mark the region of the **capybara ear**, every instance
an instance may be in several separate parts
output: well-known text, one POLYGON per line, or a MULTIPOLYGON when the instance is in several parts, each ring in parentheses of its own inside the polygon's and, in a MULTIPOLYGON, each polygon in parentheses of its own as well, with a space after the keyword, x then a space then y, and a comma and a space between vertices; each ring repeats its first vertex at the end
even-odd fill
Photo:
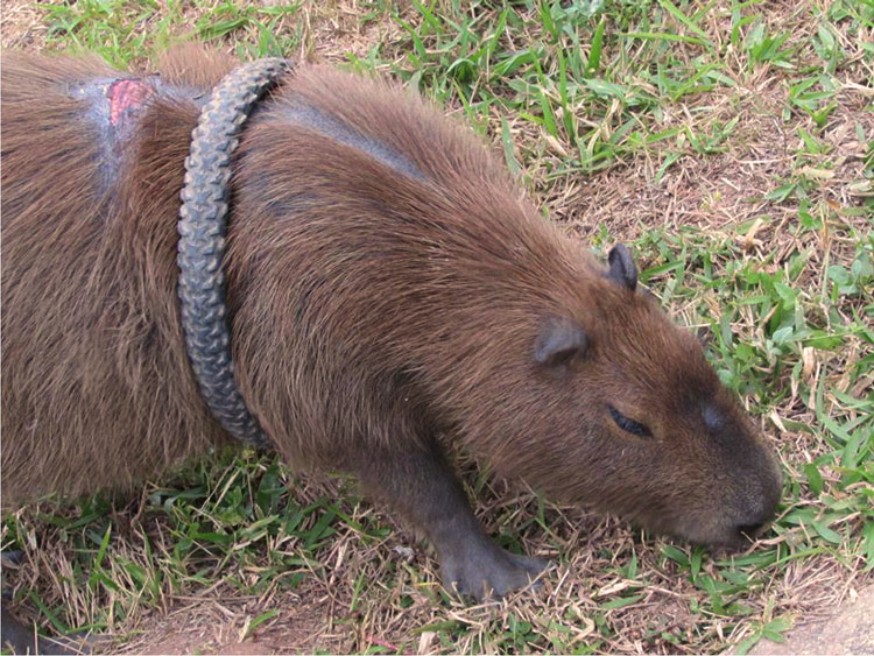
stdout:
POLYGON ((610 250, 608 255, 609 271, 609 276, 618 283, 622 284, 632 291, 635 291, 637 283, 637 271, 636 266, 628 249, 624 244, 618 244, 610 250))
POLYGON ((568 318, 549 318, 543 325, 535 341, 534 348, 535 361, 547 367, 556 367, 564 365, 574 358, 583 355, 587 347, 587 337, 585 331, 574 321, 568 318))

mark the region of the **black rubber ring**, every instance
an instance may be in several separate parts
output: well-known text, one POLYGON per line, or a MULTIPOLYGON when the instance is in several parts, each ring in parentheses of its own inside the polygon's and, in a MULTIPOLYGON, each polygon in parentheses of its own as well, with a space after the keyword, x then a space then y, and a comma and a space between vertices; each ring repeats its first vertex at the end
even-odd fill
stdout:
POLYGON ((226 76, 215 88, 203 109, 192 135, 190 153, 185 162, 186 169, 178 227, 179 236, 177 260, 180 271, 178 292, 187 353, 204 401, 224 428, 235 438, 261 449, 271 448, 272 444, 248 409, 235 381, 230 347, 231 335, 228 320, 223 262, 227 218, 230 195, 231 157, 238 144, 243 125, 257 103, 293 65, 287 60, 272 58, 259 60, 239 67, 226 76))

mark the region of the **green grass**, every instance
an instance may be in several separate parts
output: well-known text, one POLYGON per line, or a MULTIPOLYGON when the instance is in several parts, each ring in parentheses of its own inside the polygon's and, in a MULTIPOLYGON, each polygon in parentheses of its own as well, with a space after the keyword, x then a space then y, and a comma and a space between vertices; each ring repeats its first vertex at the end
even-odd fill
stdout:
POLYGON ((514 550, 536 551, 561 562, 542 595, 520 596, 502 605, 466 608, 437 586, 433 561, 411 549, 412 538, 358 496, 347 481, 296 480, 274 457, 223 454, 144 487, 139 495, 85 499, 72 508, 42 503, 11 515, 3 523, 3 548, 22 548, 30 558, 15 578, 17 599, 57 631, 87 628, 134 638, 142 618, 165 611, 172 600, 214 589, 220 598, 248 595, 266 601, 248 615, 247 637, 279 630, 282 618, 273 599, 317 589, 336 598, 332 619, 352 637, 309 647, 379 653, 426 648, 433 651, 593 653, 607 651, 716 652, 732 644, 745 651, 761 638, 781 638, 812 607, 792 591, 792 581, 803 580, 823 598, 837 598, 845 582, 874 580, 874 240, 874 127, 870 89, 874 8, 870 0, 786 3, 623 0, 614 2, 417 2, 403 11, 388 2, 359 2, 355 16, 310 2, 268 7, 241 3, 83 1, 40 7, 47 48, 96 50, 116 66, 138 65, 185 33, 231 48, 241 57, 315 52, 349 69, 392 75, 451 109, 490 140, 548 213, 601 249, 621 238, 632 242, 641 264, 641 277, 680 321, 700 330, 721 380, 737 392, 779 448, 787 479, 779 518, 765 541, 748 553, 730 557, 632 532, 626 525, 514 492, 510 506, 502 483, 470 470, 466 479, 497 538, 514 550), (640 200, 624 198, 616 188, 642 193, 640 200), (340 24, 339 43, 323 41, 340 24), (394 39, 378 38, 390 26, 394 39))

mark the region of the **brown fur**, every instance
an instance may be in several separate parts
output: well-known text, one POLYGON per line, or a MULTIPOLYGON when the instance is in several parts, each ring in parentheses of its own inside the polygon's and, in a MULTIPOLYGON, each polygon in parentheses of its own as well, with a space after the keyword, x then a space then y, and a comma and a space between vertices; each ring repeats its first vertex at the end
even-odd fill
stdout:
MULTIPOLYGON (((455 549, 440 510, 445 498, 462 499, 447 472, 436 437, 447 431, 505 475, 522 478, 554 497, 622 513, 646 526, 710 543, 734 543, 741 528, 770 518, 780 487, 774 459, 730 394, 720 385, 694 338, 671 323, 649 296, 622 285, 581 245, 544 221, 477 140, 408 93, 320 67, 300 66, 262 106, 247 128, 236 161, 227 265, 237 379, 247 403, 283 455, 294 466, 348 470, 427 532, 446 556, 455 549), (420 177, 401 174, 376 156, 288 121, 286 111, 300 105, 315 107, 349 129, 401 156, 420 177), (532 345, 556 318, 584 330, 587 346, 555 366, 536 363, 532 345), (610 415, 609 405, 652 430, 650 439, 623 432, 610 415), (704 407, 715 409, 715 426, 701 419, 704 407)), ((3 499, 7 505, 52 492, 76 495, 133 481, 227 440, 200 400, 183 348, 176 294, 176 224, 185 155, 198 110, 194 103, 157 94, 109 182, 98 174, 101 140, 85 105, 67 92, 70 81, 118 76, 98 62, 7 55, 2 70, 3 499)), ((232 64, 189 52, 164 66, 164 82, 206 91, 232 64)))

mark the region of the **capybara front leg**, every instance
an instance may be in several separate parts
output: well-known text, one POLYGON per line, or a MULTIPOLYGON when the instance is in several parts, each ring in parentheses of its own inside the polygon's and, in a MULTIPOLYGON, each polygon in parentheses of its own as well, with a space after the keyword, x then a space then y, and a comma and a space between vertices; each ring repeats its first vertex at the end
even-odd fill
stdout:
POLYGON ((500 597, 511 591, 529 585, 545 567, 546 563, 538 559, 510 553, 500 548, 490 539, 473 513, 462 488, 437 446, 415 448, 402 452, 389 450, 369 453, 357 472, 365 487, 423 530, 438 552, 441 563, 441 575, 445 587, 480 600, 491 597, 500 597))

